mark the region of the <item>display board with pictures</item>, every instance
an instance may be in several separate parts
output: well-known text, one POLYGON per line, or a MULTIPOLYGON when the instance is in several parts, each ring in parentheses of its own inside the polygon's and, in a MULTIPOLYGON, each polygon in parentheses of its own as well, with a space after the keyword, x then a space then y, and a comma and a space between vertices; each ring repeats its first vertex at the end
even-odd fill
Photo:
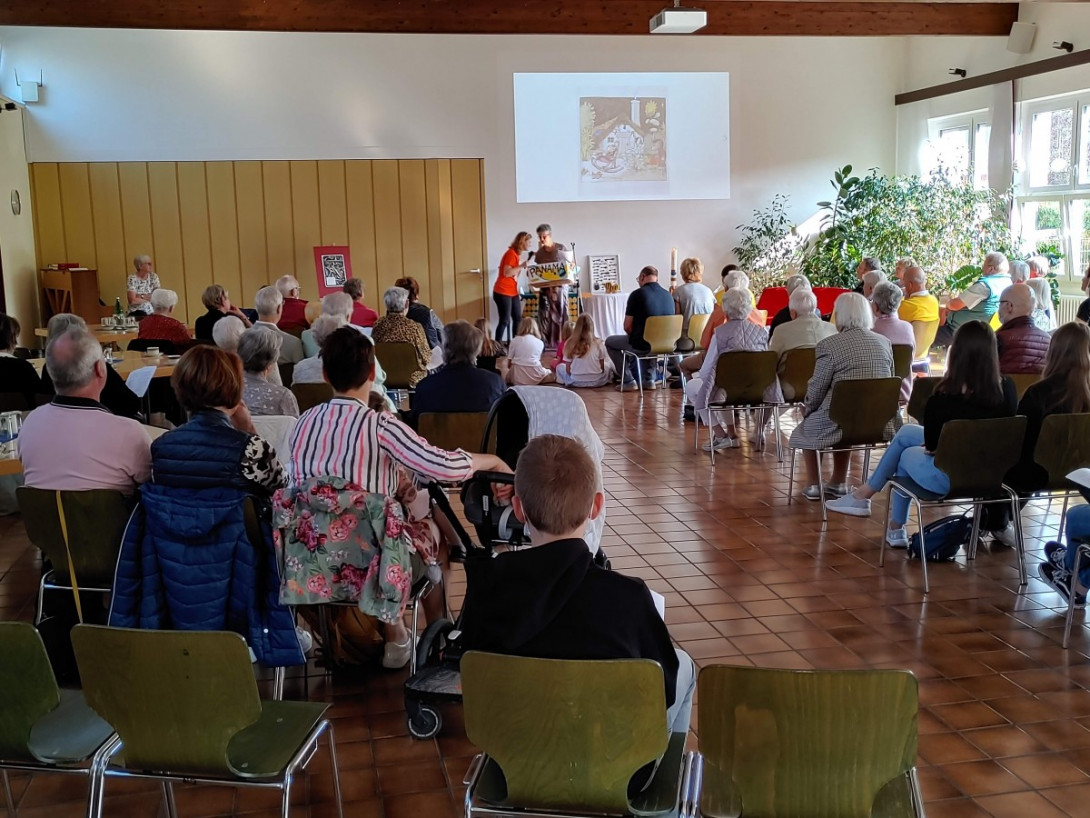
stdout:
POLYGON ((619 286, 620 282, 619 267, 619 255, 614 255, 588 256, 590 279, 590 288, 592 292, 605 292, 607 283, 619 286))

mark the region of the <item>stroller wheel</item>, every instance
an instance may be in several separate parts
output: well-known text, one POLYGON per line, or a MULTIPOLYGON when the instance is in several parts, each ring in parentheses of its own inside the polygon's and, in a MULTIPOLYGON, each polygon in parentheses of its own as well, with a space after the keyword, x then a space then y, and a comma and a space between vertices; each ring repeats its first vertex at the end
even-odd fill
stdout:
POLYGON ((410 734, 415 738, 421 740, 434 737, 440 730, 442 726, 442 717, 438 711, 422 704, 412 712, 407 713, 407 724, 410 734))

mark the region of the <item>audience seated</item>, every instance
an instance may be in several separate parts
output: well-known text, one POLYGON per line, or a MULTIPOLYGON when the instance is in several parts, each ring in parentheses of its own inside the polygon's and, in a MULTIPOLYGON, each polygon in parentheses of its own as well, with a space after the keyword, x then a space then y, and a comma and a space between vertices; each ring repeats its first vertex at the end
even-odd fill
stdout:
POLYGON ((862 279, 863 289, 861 294, 869 300, 871 297, 876 286, 888 280, 883 270, 872 270, 865 273, 862 279))
POLYGON ((243 363, 244 379, 243 402, 251 415, 272 415, 297 417, 299 413, 298 403, 292 392, 283 386, 270 383, 269 374, 276 369, 282 336, 278 331, 260 322, 253 327, 245 331, 239 341, 238 354, 243 363))
MULTIPOLYGON (((675 315, 674 300, 668 291, 659 285, 657 268, 647 265, 640 272, 637 279, 638 288, 628 295, 624 323, 625 334, 612 336, 604 340, 615 371, 622 375, 622 391, 638 389, 636 378, 639 371, 634 359, 630 365, 630 369, 625 372, 623 351, 645 354, 650 348, 643 338, 647 317, 675 315)), ((657 383, 653 376, 647 384, 652 388, 657 383)))
POLYGON ((1012 285, 1007 257, 1001 252, 990 252, 985 257, 982 267, 982 275, 960 295, 952 299, 946 306, 947 312, 945 322, 939 328, 933 347, 946 347, 950 345, 955 331, 962 324, 975 320, 989 321, 998 311, 1003 290, 1012 285))
MULTIPOLYGON (((750 281, 746 273, 738 269, 734 269, 729 272, 724 272, 723 279, 723 287, 718 296, 717 308, 712 311, 701 337, 701 349, 707 350, 712 334, 726 319, 721 306, 725 293, 734 288, 749 289, 750 281)), ((748 319, 759 327, 766 328, 765 316, 753 307, 748 315, 748 319)))
MULTIPOLYGON (((752 297, 748 289, 732 286, 724 295, 722 308, 728 320, 715 330, 703 364, 698 374, 691 379, 686 386, 686 392, 696 410, 697 415, 705 425, 711 425, 708 408, 708 403, 721 401, 729 396, 715 385, 716 372, 719 356, 731 351, 762 351, 768 349, 768 337, 764 329, 745 319, 751 310, 752 297)), ((717 419, 712 428, 714 439, 703 447, 705 451, 719 450, 741 446, 733 423, 729 422, 725 431, 717 419)), ((783 399, 778 382, 774 382, 765 390, 764 401, 771 403, 781 403, 783 399)), ((764 436, 757 434, 754 440, 755 444, 761 445, 764 436)), ((734 413, 728 413, 732 420, 734 413)))
POLYGON ((582 313, 576 322, 571 336, 565 348, 568 361, 558 366, 556 372, 558 382, 570 387, 594 388, 606 385, 610 382, 615 373, 612 362, 606 350, 604 342, 596 336, 593 319, 589 313, 582 313))
POLYGON ((444 412, 487 412, 503 394, 505 387, 502 379, 495 373, 476 367, 476 361, 483 343, 483 337, 480 331, 466 321, 460 320, 444 326, 443 341, 444 365, 430 374, 417 386, 412 403, 412 419, 414 427, 421 413, 444 412))
POLYGON ((493 338, 490 325, 488 319, 482 317, 477 320, 474 325, 483 335, 483 340, 481 353, 478 357, 476 365, 480 368, 493 372, 505 378, 508 368, 507 349, 505 344, 493 338))
MULTIPOLYGON (((832 446, 839 442, 842 434, 840 428, 828 417, 834 383, 844 380, 891 377, 894 373, 892 350, 889 340, 872 331, 873 313, 869 303, 859 293, 846 293, 837 298, 834 311, 837 333, 818 342, 815 351, 815 372, 809 383, 803 407, 804 418, 793 431, 790 440, 791 448, 802 448, 807 481, 803 494, 808 500, 822 500, 818 483, 818 460, 815 450, 832 446)), ((834 452, 832 480, 825 484, 828 493, 838 497, 848 490, 845 482, 850 452, 834 452)))
POLYGON ((1035 326, 1032 317, 1035 301, 1033 291, 1025 284, 1015 284, 1002 291, 998 315, 1003 325, 995 332, 998 346, 1000 371, 1005 374, 1038 374, 1042 372, 1051 338, 1049 334, 1035 326))
POLYGON ((208 342, 215 341, 213 330, 219 321, 229 315, 236 317, 242 323, 244 328, 251 325, 250 319, 238 308, 232 305, 229 299, 227 291, 220 285, 214 284, 205 288, 202 294, 201 300, 207 311, 204 315, 198 317, 194 324, 194 335, 197 340, 208 342))
POLYGON ((559 332, 559 339, 555 350, 555 354, 550 367, 554 374, 561 364, 567 364, 570 359, 566 352, 566 346, 567 342, 571 337, 575 328, 575 323, 569 320, 562 323, 559 332))
POLYGON ((378 313, 363 303, 364 290, 363 282, 359 279, 352 278, 347 280, 343 286, 343 292, 351 297, 353 303, 351 319, 349 323, 362 328, 372 327, 378 318, 378 313))
POLYGON ((1009 263, 1009 274, 1011 278, 1012 284, 1026 283, 1030 278, 1031 274, 1028 262, 1020 260, 1011 260, 1009 263))
MULTIPOLYGON (((938 300, 928 292, 926 275, 920 267, 913 265, 905 268, 901 279, 904 296, 898 311, 899 318, 910 323, 937 321, 939 317, 939 307, 938 300)), ((927 350, 918 350, 917 355, 922 356, 926 354, 927 350)))
MULTIPOLYGON (((277 324, 278 328, 293 335, 298 338, 302 331, 310 326, 306 316, 307 301, 300 298, 301 287, 297 279, 290 275, 283 275, 276 281, 275 288, 283 298, 282 309, 278 317, 277 324)), ((258 311, 260 320, 260 308, 258 311)))
POLYGON ((243 369, 239 357, 204 344, 188 351, 177 364, 170 380, 179 401, 190 414, 191 421, 159 437, 152 445, 152 479, 141 487, 141 502, 126 531, 117 569, 110 619, 110 626, 190 630, 234 630, 245 637, 258 661, 269 666, 299 665, 304 662, 292 614, 271 595, 278 579, 266 503, 256 503, 263 541, 253 542, 244 515, 244 500, 249 496, 264 501, 286 482, 284 471, 269 443, 257 435, 243 398, 243 369))
MULTIPOLYGON (((384 622, 387 642, 383 664, 394 669, 407 663, 413 646, 402 619, 410 588, 412 550, 433 564, 440 555, 422 527, 405 527, 403 512, 392 507, 406 474, 447 483, 460 482, 479 470, 511 471, 497 456, 444 451, 429 445, 392 414, 378 413, 368 407, 374 373, 374 347, 364 335, 348 327, 340 327, 326 338, 322 348, 323 371, 335 394, 333 400, 305 411, 292 432, 290 451, 291 486, 277 499, 277 522, 286 559, 280 599, 289 604, 357 597, 360 609, 384 622), (379 495, 377 512, 388 514, 380 545, 368 534, 367 495, 379 495), (326 542, 345 543, 336 549, 326 548, 326 542), (331 508, 345 510, 338 515, 331 514, 331 508), (321 500, 321 509, 311 506, 321 500)), ((424 600, 429 619, 442 615, 438 593, 424 600)))
POLYGON ((264 325, 281 336, 281 345, 277 363, 290 364, 298 363, 304 356, 302 343, 298 335, 288 332, 281 328, 283 310, 286 302, 278 289, 271 286, 267 286, 260 289, 255 296, 255 308, 258 314, 258 320, 253 326, 259 326, 264 325))
POLYGON ((238 342, 247 327, 239 317, 233 315, 229 315, 216 322, 212 331, 212 339, 216 346, 225 351, 233 353, 237 352, 238 342))
POLYGON ((141 424, 133 419, 112 414, 99 400, 108 382, 109 371, 100 345, 81 319, 52 334, 46 348, 46 367, 58 392, 51 403, 37 408, 28 415, 21 428, 19 446, 26 486, 57 490, 110 489, 129 495, 150 476, 151 458, 149 439, 141 424))
POLYGON ((712 290, 702 283, 704 267, 699 258, 686 258, 681 262, 680 271, 684 284, 674 289, 672 294, 677 314, 681 314, 683 318, 682 330, 677 346, 678 351, 686 352, 695 349, 695 343, 689 337, 689 326, 691 318, 695 315, 711 315, 716 305, 716 300, 712 290))
MULTIPOLYGON (((1067 515, 1066 526, 1067 546, 1055 542, 1046 543, 1044 550, 1046 561, 1039 564, 1038 575, 1055 590, 1067 603, 1072 590, 1072 574, 1075 569, 1075 560, 1078 543, 1090 541, 1090 505, 1079 505, 1071 508, 1067 515)), ((1075 595, 1075 607, 1085 607, 1087 590, 1090 585, 1090 562, 1084 558, 1074 591, 1075 595)))
POLYGON ((1058 324, 1053 305, 1051 289, 1048 278, 1041 277, 1028 279, 1025 283, 1033 291, 1035 298, 1035 305, 1031 315, 1034 325, 1039 329, 1046 332, 1052 332, 1057 329, 1058 324))
POLYGON ((414 389, 427 374, 427 367, 432 354, 424 328, 417 322, 407 317, 407 312, 409 305, 409 291, 404 288, 396 286, 387 289, 384 294, 384 302, 387 313, 374 324, 371 338, 376 343, 410 343, 416 351, 417 369, 410 375, 409 383, 414 389))
POLYGON ((871 257, 863 257, 856 269, 857 283, 854 288, 854 292, 864 295, 865 284, 864 279, 867 273, 881 270, 881 263, 877 258, 871 257))
MULTIPOLYGON (((790 304, 790 297, 799 287, 812 290, 809 279, 802 275, 792 275, 785 281, 785 287, 788 297, 788 305, 776 312, 768 326, 769 341, 771 341, 776 331, 781 325, 793 320, 790 304)), ((816 296, 814 300, 816 314, 816 296)))
POLYGON ((22 397, 26 409, 33 409, 37 403, 36 397, 41 389, 41 379, 33 365, 27 360, 15 357, 15 350, 18 345, 18 337, 21 330, 19 322, 12 316, 0 312, 0 392, 10 395, 22 397))
POLYGON ((403 288, 408 292, 409 306, 406 313, 407 317, 421 325, 425 332, 429 346, 433 349, 441 345, 443 324, 432 309, 419 301, 420 285, 414 277, 404 277, 396 280, 394 286, 403 288))
POLYGON ((165 342, 180 354, 192 344, 192 337, 184 324, 171 315, 178 301, 178 294, 172 290, 161 288, 152 292, 150 299, 152 313, 139 322, 138 338, 142 339, 165 342))
POLYGON ((1081 302, 1077 310, 1076 319, 1084 324, 1090 324, 1090 296, 1081 302))
MULTIPOLYGON (((949 478, 934 465, 934 455, 944 423, 952 420, 1012 417, 1017 410, 1017 393, 1012 381, 1000 374, 995 335, 984 321, 969 321, 958 328, 948 355, 946 373, 925 406, 923 425, 906 424, 898 431, 866 484, 827 504, 827 510, 854 516, 870 516, 871 498, 894 476, 907 476, 928 491, 944 495, 950 488, 949 478)), ((893 548, 907 548, 908 541, 905 527, 910 502, 906 495, 894 492, 886 540, 893 548)))
POLYGON ((688 732, 695 672, 690 656, 674 647, 659 609, 643 580, 595 565, 584 537, 589 521, 599 517, 604 500, 593 460, 579 441, 555 435, 542 435, 531 440, 520 455, 515 478, 514 512, 528 530, 531 546, 466 563, 467 585, 461 625, 465 648, 539 658, 592 660, 646 658, 663 666, 668 729, 675 734, 688 732))
POLYGON ((899 259, 895 262, 894 273, 894 281, 898 284, 903 286, 905 273, 911 268, 918 266, 913 258, 909 257, 904 257, 899 259))
MULTIPOLYGON (((309 336, 311 343, 315 345, 315 353, 299 362, 293 369, 292 384, 324 383, 320 350, 321 346, 331 333, 342 326, 346 326, 346 317, 341 314, 321 314, 314 321, 311 328, 303 333, 305 337, 309 336)), ((393 412, 398 410, 385 388, 386 374, 376 358, 375 363, 375 379, 372 389, 374 394, 381 398, 383 408, 393 412)))
MULTIPOLYGON (((345 292, 336 292, 328 294, 321 299, 319 306, 319 315, 335 316, 341 319, 340 325, 348 324, 359 327, 352 320, 355 306, 350 295, 345 292)), ((311 328, 303 331, 300 337, 304 358, 312 358, 318 354, 320 344, 316 340, 313 333, 313 320, 311 328)))
POLYGON ((1035 278, 1046 277, 1049 273, 1051 269, 1051 264, 1047 256, 1037 255, 1030 258, 1026 262, 1030 271, 1029 279, 1035 278))
MULTIPOLYGON (((898 317, 897 313, 903 296, 900 288, 892 282, 884 281, 877 284, 871 295, 872 308, 874 313, 873 331, 889 340, 892 345, 906 345, 913 351, 915 346, 915 335, 911 324, 898 317)), ((912 378, 911 373, 904 378, 902 388, 902 400, 907 402, 910 397, 912 378)))
MULTIPOLYGON (((141 419, 141 401, 127 386, 123 378, 109 364, 104 362, 106 369, 106 382, 96 399, 110 412, 121 417, 141 419)), ((51 318, 47 325, 47 344, 64 333, 71 327, 75 326, 87 330, 87 325, 83 318, 69 313, 58 313, 51 318)), ((41 381, 41 394, 49 396, 55 395, 55 387, 47 362, 41 381)))
POLYGON ((535 318, 527 316, 520 322, 516 336, 511 342, 508 349, 508 370, 505 379, 509 385, 535 385, 552 383, 556 381, 555 373, 543 366, 541 358, 544 351, 544 342, 541 331, 535 318))
MULTIPOLYGON (((817 312, 817 300, 812 290, 808 286, 797 285, 791 294, 788 308, 789 314, 789 321, 781 324, 778 332, 773 336, 770 329, 768 348, 780 355, 781 368, 787 351, 799 348, 813 348, 823 339, 836 334, 837 330, 832 324, 821 319, 817 312)), ((787 384, 782 384, 786 399, 793 400, 796 396, 792 388, 787 384)))

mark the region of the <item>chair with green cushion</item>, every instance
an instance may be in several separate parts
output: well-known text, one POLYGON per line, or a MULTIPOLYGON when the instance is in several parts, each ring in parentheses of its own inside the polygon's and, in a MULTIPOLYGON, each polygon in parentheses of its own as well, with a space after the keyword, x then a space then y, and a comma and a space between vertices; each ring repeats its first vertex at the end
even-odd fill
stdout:
POLYGON ((786 403, 800 405, 804 402, 809 382, 813 375, 815 364, 815 349, 811 347, 801 347, 786 351, 781 359, 779 367, 779 375, 781 386, 784 391, 786 403))
POLYGON ((933 393, 941 377, 926 376, 914 379, 910 398, 906 410, 909 417, 922 425, 924 418, 924 413, 927 402, 933 393))
POLYGON ((433 446, 450 451, 460 448, 472 452, 478 449, 489 418, 489 412, 437 412, 433 413, 420 413, 418 420, 418 433, 433 446))
POLYGON ((374 344, 376 357, 386 374, 385 386, 387 390, 399 392, 413 392, 412 377, 422 368, 419 362, 417 350, 413 344, 406 342, 381 342, 374 344))
MULTIPOLYGON (((822 520, 828 520, 825 504, 824 481, 820 463, 822 454, 858 450, 864 452, 863 471, 865 477, 869 472, 870 450, 887 445, 891 437, 888 433, 889 425, 897 415, 899 406, 901 379, 896 377, 841 380, 834 383, 829 408, 829 417, 841 430, 841 440, 834 445, 816 450, 818 461, 818 483, 821 494, 822 520)), ((793 501, 796 449, 791 449, 788 504, 793 501)))
POLYGON ((1034 460, 1048 472, 1048 484, 1036 494, 1064 498, 1057 539, 1062 539, 1069 499, 1080 494, 1076 487, 1067 479, 1067 475, 1080 468, 1090 467, 1090 414, 1053 414, 1044 418, 1034 452, 1034 460))
MULTIPOLYGON (((766 402, 764 396, 767 389, 777 382, 778 354, 769 350, 759 351, 731 351, 720 354, 716 362, 714 391, 723 390, 726 396, 722 401, 709 401, 707 408, 709 413, 709 443, 713 440, 712 428, 718 416, 739 409, 758 409, 759 432, 763 437, 763 429, 767 410, 772 412, 778 460, 782 462, 782 444, 779 426, 778 404, 766 402)), ((699 444, 700 419, 698 414, 694 432, 694 448, 699 444)), ((715 464, 715 453, 714 448, 711 452, 711 464, 715 464)))
POLYGON ((902 379, 910 377, 912 373, 912 368, 913 346, 906 344, 893 344, 892 346, 894 365, 894 373, 897 377, 902 379))
POLYGON ((918 684, 911 672, 899 670, 800 671, 719 665, 704 668, 698 677, 699 746, 686 799, 686 814, 717 818, 753 815, 773 818, 801 816, 923 816, 923 803, 915 769, 917 750, 918 684))
MULTIPOLYGON (((907 496, 916 509, 918 528, 923 529, 923 506, 971 505, 973 509, 973 523, 967 553, 968 559, 974 559, 980 524, 980 508, 998 502, 1009 503, 1015 526, 1017 559, 1021 586, 1027 585, 1022 527, 1017 493, 1003 482, 1006 474, 1020 459, 1026 424, 1024 415, 1004 418, 955 420, 944 423, 934 455, 934 465, 948 476, 951 489, 943 495, 928 491, 906 476, 896 476, 889 481, 890 490, 887 498, 885 527, 888 523, 893 492, 898 491, 907 496)), ((929 592, 927 559, 920 559, 925 594, 929 592)), ((883 565, 886 545, 883 527, 879 565, 883 565)))
POLYGON ((227 632, 153 631, 79 625, 71 632, 87 703, 115 728, 121 740, 99 759, 104 777, 102 790, 111 776, 161 779, 169 817, 176 815, 171 782, 180 780, 199 783, 281 789, 281 816, 289 816, 292 778, 313 757, 323 733, 328 744, 338 816, 343 816, 333 728, 324 715, 329 703, 260 700, 246 644, 239 635, 227 632))
POLYGON ((641 362, 650 361, 665 367, 670 358, 680 358, 681 354, 675 352, 676 343, 680 336, 684 317, 680 315, 660 316, 647 317, 643 334, 644 339, 649 348, 648 352, 622 351, 622 385, 629 371, 627 362, 630 357, 635 360, 637 376, 636 378, 641 396, 643 392, 643 376, 641 362))
POLYGON ((332 386, 327 383, 293 383, 290 388, 297 401, 301 413, 332 399, 334 392, 332 386))
POLYGON ((536 815, 661 815, 677 810, 681 788, 685 734, 668 734, 663 673, 657 662, 639 659, 576 661, 515 657, 470 651, 462 658, 461 666, 466 735, 483 753, 475 758, 466 777, 465 815, 507 814, 516 811, 536 815), (643 790, 629 782, 642 767, 661 758, 653 779, 643 790))
POLYGON ((54 772, 89 776, 88 801, 93 807, 101 792, 99 779, 94 773, 92 758, 114 738, 114 729, 88 707, 80 691, 59 690, 41 637, 31 624, 19 622, 0 623, 0 764, 8 809, 13 817, 16 813, 7 771, 11 769, 35 773, 54 772))
POLYGON ((70 553, 77 586, 82 591, 109 593, 112 588, 115 569, 125 527, 131 514, 130 500, 119 492, 110 490, 58 491, 24 487, 17 488, 17 498, 29 540, 51 561, 52 570, 42 575, 34 623, 41 621, 44 591, 56 589, 72 590, 69 562, 70 553), (67 548, 62 531, 58 506, 58 494, 63 508, 68 536, 67 548))

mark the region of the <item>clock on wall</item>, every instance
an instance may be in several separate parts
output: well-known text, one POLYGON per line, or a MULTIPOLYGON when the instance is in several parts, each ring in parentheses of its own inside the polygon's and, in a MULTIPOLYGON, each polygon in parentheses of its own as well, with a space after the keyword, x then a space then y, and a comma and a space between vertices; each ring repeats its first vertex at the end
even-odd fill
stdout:
POLYGON ((21 211, 21 201, 19 193, 17 189, 12 189, 10 199, 11 208, 14 215, 20 215, 21 211))

